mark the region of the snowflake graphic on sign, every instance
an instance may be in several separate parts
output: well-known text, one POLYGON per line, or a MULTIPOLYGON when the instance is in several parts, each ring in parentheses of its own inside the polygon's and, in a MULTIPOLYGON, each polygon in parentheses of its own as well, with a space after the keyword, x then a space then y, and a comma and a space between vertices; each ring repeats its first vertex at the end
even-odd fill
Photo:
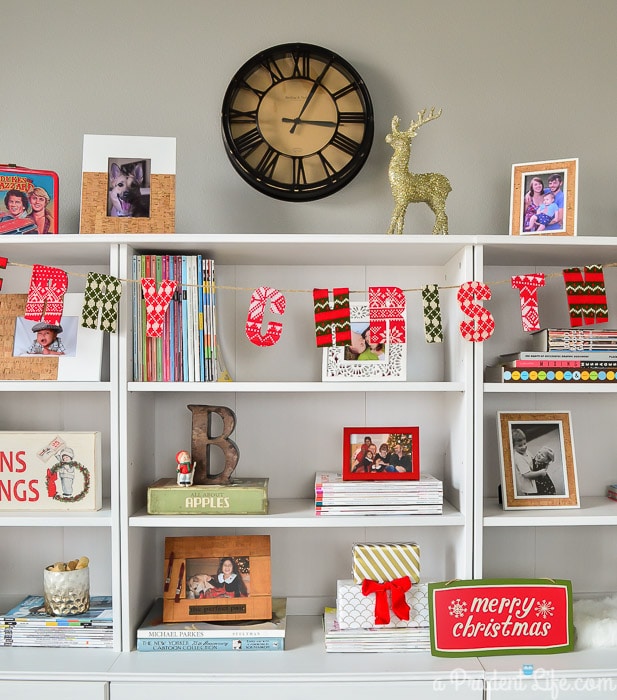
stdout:
POLYGON ((536 615, 545 619, 549 616, 553 616, 554 607, 551 602, 546 600, 541 600, 543 601, 539 602, 535 609, 536 615))
POLYGON ((463 617, 467 611, 467 604, 458 598, 453 600, 448 607, 451 616, 458 618, 463 617))

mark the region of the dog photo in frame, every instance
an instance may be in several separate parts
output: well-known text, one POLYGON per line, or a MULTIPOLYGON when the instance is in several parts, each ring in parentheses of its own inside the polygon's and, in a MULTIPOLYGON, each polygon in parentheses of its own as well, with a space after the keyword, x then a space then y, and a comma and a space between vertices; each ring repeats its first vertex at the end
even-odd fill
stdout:
POLYGON ((510 226, 510 234, 519 236, 546 235, 575 236, 577 219, 578 167, 578 159, 564 159, 556 161, 547 161, 534 163, 516 164, 512 166, 512 180, 510 226))
POLYGON ((507 510, 540 508, 547 509, 580 507, 570 412, 497 412, 503 508, 507 510))
POLYGON ((83 145, 82 184, 80 222, 80 234, 147 233, 175 233, 175 193, 176 139, 171 137, 112 136, 85 134, 83 145))
POLYGON ((345 427, 343 431, 343 480, 352 481, 371 480, 369 481, 420 480, 419 427, 345 427))
POLYGON ((265 535, 236 536, 169 537, 165 539, 164 583, 163 592, 163 618, 165 622, 261 620, 272 618, 270 537, 265 535))

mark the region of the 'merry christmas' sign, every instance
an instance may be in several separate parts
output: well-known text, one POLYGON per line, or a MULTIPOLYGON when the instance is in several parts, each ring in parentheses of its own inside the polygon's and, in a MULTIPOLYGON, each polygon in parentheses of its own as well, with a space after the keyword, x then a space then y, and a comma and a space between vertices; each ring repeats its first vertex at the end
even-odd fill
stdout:
POLYGON ((429 584, 429 603, 431 651, 434 656, 453 657, 534 653, 555 653, 571 651, 574 645, 574 630, 572 614, 572 593, 570 581, 541 579, 473 580, 429 584))

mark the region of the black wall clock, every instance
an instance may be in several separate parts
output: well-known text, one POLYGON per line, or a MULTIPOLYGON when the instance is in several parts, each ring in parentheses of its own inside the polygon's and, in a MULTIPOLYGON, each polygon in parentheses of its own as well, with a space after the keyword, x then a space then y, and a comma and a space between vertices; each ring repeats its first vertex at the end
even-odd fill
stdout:
POLYGON ((360 75, 348 62, 330 50, 309 44, 291 43, 268 48, 247 61, 234 76, 224 96, 222 111, 222 128, 225 147, 232 164, 243 179, 262 193, 279 199, 293 201, 308 201, 331 195, 349 183, 358 173, 366 161, 372 144, 374 128, 373 109, 369 93, 360 75))

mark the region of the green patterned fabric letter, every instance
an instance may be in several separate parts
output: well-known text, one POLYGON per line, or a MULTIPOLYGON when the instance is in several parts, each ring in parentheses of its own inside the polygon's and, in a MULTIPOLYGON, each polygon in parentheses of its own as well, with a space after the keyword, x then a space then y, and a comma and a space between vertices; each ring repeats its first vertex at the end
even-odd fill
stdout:
POLYGON ((422 297, 425 337, 426 342, 431 343, 436 343, 443 342, 443 332, 440 307, 438 285, 434 284, 430 285, 425 285, 422 289, 422 297))
POLYGON ((121 282, 113 276, 97 273, 89 272, 84 297, 84 304, 82 310, 81 325, 86 328, 97 329, 106 332, 115 333, 117 325, 117 307, 121 294, 121 282))

